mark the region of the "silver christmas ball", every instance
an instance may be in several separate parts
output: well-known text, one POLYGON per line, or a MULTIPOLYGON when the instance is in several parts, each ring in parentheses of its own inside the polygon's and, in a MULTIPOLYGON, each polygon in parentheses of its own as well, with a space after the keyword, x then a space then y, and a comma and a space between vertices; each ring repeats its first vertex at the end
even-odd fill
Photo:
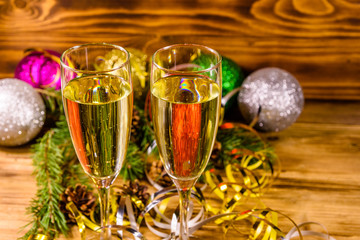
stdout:
POLYGON ((43 126, 46 117, 45 112, 45 106, 42 98, 41 97, 32 86, 25 82, 14 78, 1 79, 0 82, 0 146, 16 146, 24 144, 33 139, 40 131, 43 126))
POLYGON ((267 132, 280 131, 288 127, 293 124, 301 113, 304 105, 304 98, 302 89, 296 78, 286 71, 278 68, 270 67, 272 68, 264 68, 256 71, 247 77, 243 83, 237 98, 240 111, 245 120, 249 123, 259 114, 257 123, 253 127, 259 130, 267 132))

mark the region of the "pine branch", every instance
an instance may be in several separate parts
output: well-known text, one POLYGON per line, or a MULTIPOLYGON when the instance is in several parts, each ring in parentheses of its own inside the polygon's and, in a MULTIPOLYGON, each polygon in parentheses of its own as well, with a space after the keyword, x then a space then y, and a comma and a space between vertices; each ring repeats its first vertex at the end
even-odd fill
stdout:
POLYGON ((274 149, 265 142, 257 135, 247 130, 240 127, 236 127, 228 129, 218 129, 217 139, 221 144, 221 148, 220 159, 224 167, 228 164, 235 160, 230 152, 235 149, 245 149, 257 153, 263 153, 266 158, 272 162, 273 162, 276 156, 274 149))
POLYGON ((136 144, 132 142, 130 142, 128 146, 126 157, 126 158, 120 171, 120 175, 124 180, 128 180, 133 181, 136 179, 140 179, 144 177, 144 169, 145 165, 143 153, 141 152, 136 144))
POLYGON ((36 195, 28 209, 28 213, 31 213, 33 219, 31 223, 32 225, 31 229, 21 238, 26 240, 29 236, 41 233, 50 237, 53 238, 60 232, 66 235, 68 231, 68 229, 64 215, 60 212, 59 205, 59 197, 65 188, 61 185, 62 179, 62 173, 61 166, 63 158, 62 157, 62 152, 55 143, 54 139, 56 131, 52 128, 42 137, 38 143, 34 145, 32 149, 35 154, 33 158, 34 172, 34 176, 35 174, 38 188, 36 195))
POLYGON ((40 93, 44 101, 46 108, 46 112, 47 122, 56 122, 63 113, 62 108, 63 110, 62 103, 62 99, 61 92, 56 90, 53 88, 44 89, 36 88, 36 91, 40 93))
POLYGON ((64 115, 61 115, 59 120, 56 124, 57 128, 57 136, 61 142, 58 142, 60 148, 62 149, 63 161, 62 167, 63 171, 62 185, 65 189, 70 186, 75 187, 75 185, 79 183, 83 185, 86 185, 88 189, 92 189, 92 185, 90 183, 89 178, 84 172, 77 158, 71 139, 70 134, 66 120, 64 115))
POLYGON ((141 140, 140 146, 143 151, 147 151, 146 150, 149 146, 154 140, 154 134, 152 128, 151 129, 150 124, 143 124, 141 130, 143 132, 143 136, 142 141, 141 140))
POLYGON ((144 110, 142 109, 138 106, 134 105, 134 109, 133 119, 132 132, 135 132, 135 136, 131 135, 131 138, 134 143, 138 146, 140 150, 145 151, 148 147, 154 140, 154 134, 151 125, 151 123, 145 115, 144 110), (138 121, 134 127, 134 118, 137 116, 134 116, 137 112, 138 116, 138 121))
POLYGON ((32 146, 34 171, 33 173, 36 177, 37 185, 38 189, 36 195, 27 210, 27 213, 32 216, 32 221, 23 228, 31 226, 27 233, 20 239, 27 239, 31 236, 35 236, 40 233, 46 235, 51 239, 55 238, 60 233, 67 235, 69 229, 64 216, 59 207, 60 196, 66 187, 71 186, 75 186, 76 183, 80 183, 89 187, 89 179, 85 175, 77 159, 71 140, 65 117, 61 110, 60 115, 55 127, 46 132, 42 138, 38 139, 38 142, 32 146))

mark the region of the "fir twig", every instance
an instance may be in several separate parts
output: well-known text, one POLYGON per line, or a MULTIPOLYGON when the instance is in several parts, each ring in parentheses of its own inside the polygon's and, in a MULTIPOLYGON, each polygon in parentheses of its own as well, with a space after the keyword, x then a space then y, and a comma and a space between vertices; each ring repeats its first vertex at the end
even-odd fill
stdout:
MULTIPOLYGON (((273 148, 265 142, 257 135, 252 132, 240 127, 233 127, 235 128, 223 129, 219 129, 217 135, 217 139, 221 144, 221 150, 220 154, 219 159, 222 163, 223 167, 230 163, 234 161, 231 151, 235 149, 245 149, 255 153, 262 153, 266 158, 272 162, 276 159, 276 155, 273 148)), ((212 164, 210 162, 210 167, 212 164)))
POLYGON ((141 152, 136 144, 132 142, 130 142, 128 146, 126 157, 126 158, 120 171, 120 175, 124 180, 128 180, 133 181, 137 179, 140 179, 144 177, 144 169, 145 165, 143 153, 141 152))
POLYGON ((70 186, 75 188, 75 185, 79 183, 83 185, 87 186, 88 189, 92 189, 92 185, 89 182, 89 178, 84 172, 77 158, 71 139, 66 120, 64 115, 60 115, 60 120, 56 123, 57 129, 57 137, 63 140, 59 144, 59 148, 62 149, 63 154, 63 159, 62 168, 63 170, 62 185, 65 189, 70 186))
POLYGON ((62 152, 56 144, 56 132, 53 128, 43 136, 37 144, 33 146, 34 155, 33 159, 34 171, 34 176, 35 174, 38 188, 36 195, 27 211, 31 214, 33 219, 31 223, 33 225, 29 231, 24 235, 22 239, 27 239, 29 236, 41 233, 52 238, 56 237, 60 232, 66 235, 68 230, 65 218, 59 208, 59 197, 65 188, 61 185, 62 179, 62 171, 60 166, 62 165, 62 152))
POLYGON ((44 89, 36 88, 36 91, 40 93, 44 101, 46 108, 47 114, 46 112, 47 121, 50 122, 55 122, 59 120, 59 118, 62 114, 62 99, 61 92, 56 90, 53 88, 44 89))
POLYGON ((77 182, 89 187, 89 181, 78 162, 71 140, 65 117, 60 110, 60 115, 59 119, 56 123, 56 127, 49 130, 39 139, 37 143, 32 146, 34 171, 33 173, 36 177, 37 185, 38 189, 36 194, 26 212, 32 216, 32 221, 23 228, 31 226, 27 233, 20 239, 27 239, 31 236, 35 236, 39 234, 47 235, 51 240, 60 233, 67 235, 69 229, 66 224, 66 220, 59 208, 60 195, 67 186, 75 186, 77 182))
MULTIPOLYGON (((132 136, 132 141, 130 141, 128 147, 126 157, 120 172, 120 176, 125 180, 135 181, 134 180, 143 178, 145 173, 145 167, 144 154, 149 145, 151 144, 154 139, 152 130, 151 125, 147 119, 144 114, 144 110, 140 109, 138 106, 134 105, 134 110, 138 113, 140 118, 137 127, 135 128, 136 136, 132 136)), ((132 126, 133 129, 136 126, 132 126)))
POLYGON ((150 144, 154 141, 154 134, 152 129, 151 124, 145 115, 144 110, 139 107, 135 105, 134 106, 134 111, 137 111, 139 115, 140 119, 139 123, 138 135, 134 141, 138 146, 139 150, 146 151, 146 150, 150 144))

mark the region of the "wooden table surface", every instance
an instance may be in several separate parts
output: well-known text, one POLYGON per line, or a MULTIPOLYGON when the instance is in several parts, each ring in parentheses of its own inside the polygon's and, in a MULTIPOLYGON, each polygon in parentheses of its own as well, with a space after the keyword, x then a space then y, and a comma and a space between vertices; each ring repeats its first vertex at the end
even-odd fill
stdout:
MULTIPOLYGON (((282 172, 271 188, 264 195, 263 200, 267 206, 280 211, 288 215, 297 223, 308 221, 316 221, 327 227, 331 235, 338 240, 360 240, 360 102, 338 101, 307 101, 304 110, 297 122, 287 129, 278 133, 264 134, 268 138, 282 162, 282 172)), ((24 211, 36 191, 36 184, 35 179, 32 175, 33 168, 28 146, 13 148, 0 148, 0 239, 15 239, 24 233, 18 229, 29 221, 24 211)), ((196 233, 201 239, 223 239, 220 229, 213 224, 209 224, 196 233)), ((68 239, 80 239, 75 226, 73 230, 74 235, 68 239)), ((146 229, 141 228, 150 239, 158 239, 151 236, 146 229)), ((234 234, 227 239, 237 239, 234 234)))

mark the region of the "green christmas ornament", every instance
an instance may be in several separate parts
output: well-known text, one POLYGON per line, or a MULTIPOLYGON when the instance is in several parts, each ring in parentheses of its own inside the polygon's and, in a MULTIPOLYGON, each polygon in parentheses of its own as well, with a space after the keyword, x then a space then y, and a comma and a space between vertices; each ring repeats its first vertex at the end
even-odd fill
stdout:
MULTIPOLYGON (((240 67, 233 61, 228 58, 224 57, 222 59, 222 96, 224 96, 236 88, 241 86, 241 85, 244 80, 244 76, 242 71, 240 67)), ((229 109, 236 101, 236 97, 232 97, 226 104, 226 109, 229 109)))
MULTIPOLYGON (((223 56, 222 57, 222 95, 223 97, 233 90, 241 86, 241 85, 244 80, 244 76, 241 67, 236 64, 235 62, 230 59, 223 56)), ((210 65, 205 63, 205 61, 209 61, 209 58, 203 57, 206 55, 200 55, 192 62, 200 66, 199 70, 204 68, 201 66, 210 65)), ((226 106, 225 104, 226 109, 230 109, 232 105, 236 102, 236 98, 234 93, 234 96, 230 98, 230 100, 226 102, 226 106)))

